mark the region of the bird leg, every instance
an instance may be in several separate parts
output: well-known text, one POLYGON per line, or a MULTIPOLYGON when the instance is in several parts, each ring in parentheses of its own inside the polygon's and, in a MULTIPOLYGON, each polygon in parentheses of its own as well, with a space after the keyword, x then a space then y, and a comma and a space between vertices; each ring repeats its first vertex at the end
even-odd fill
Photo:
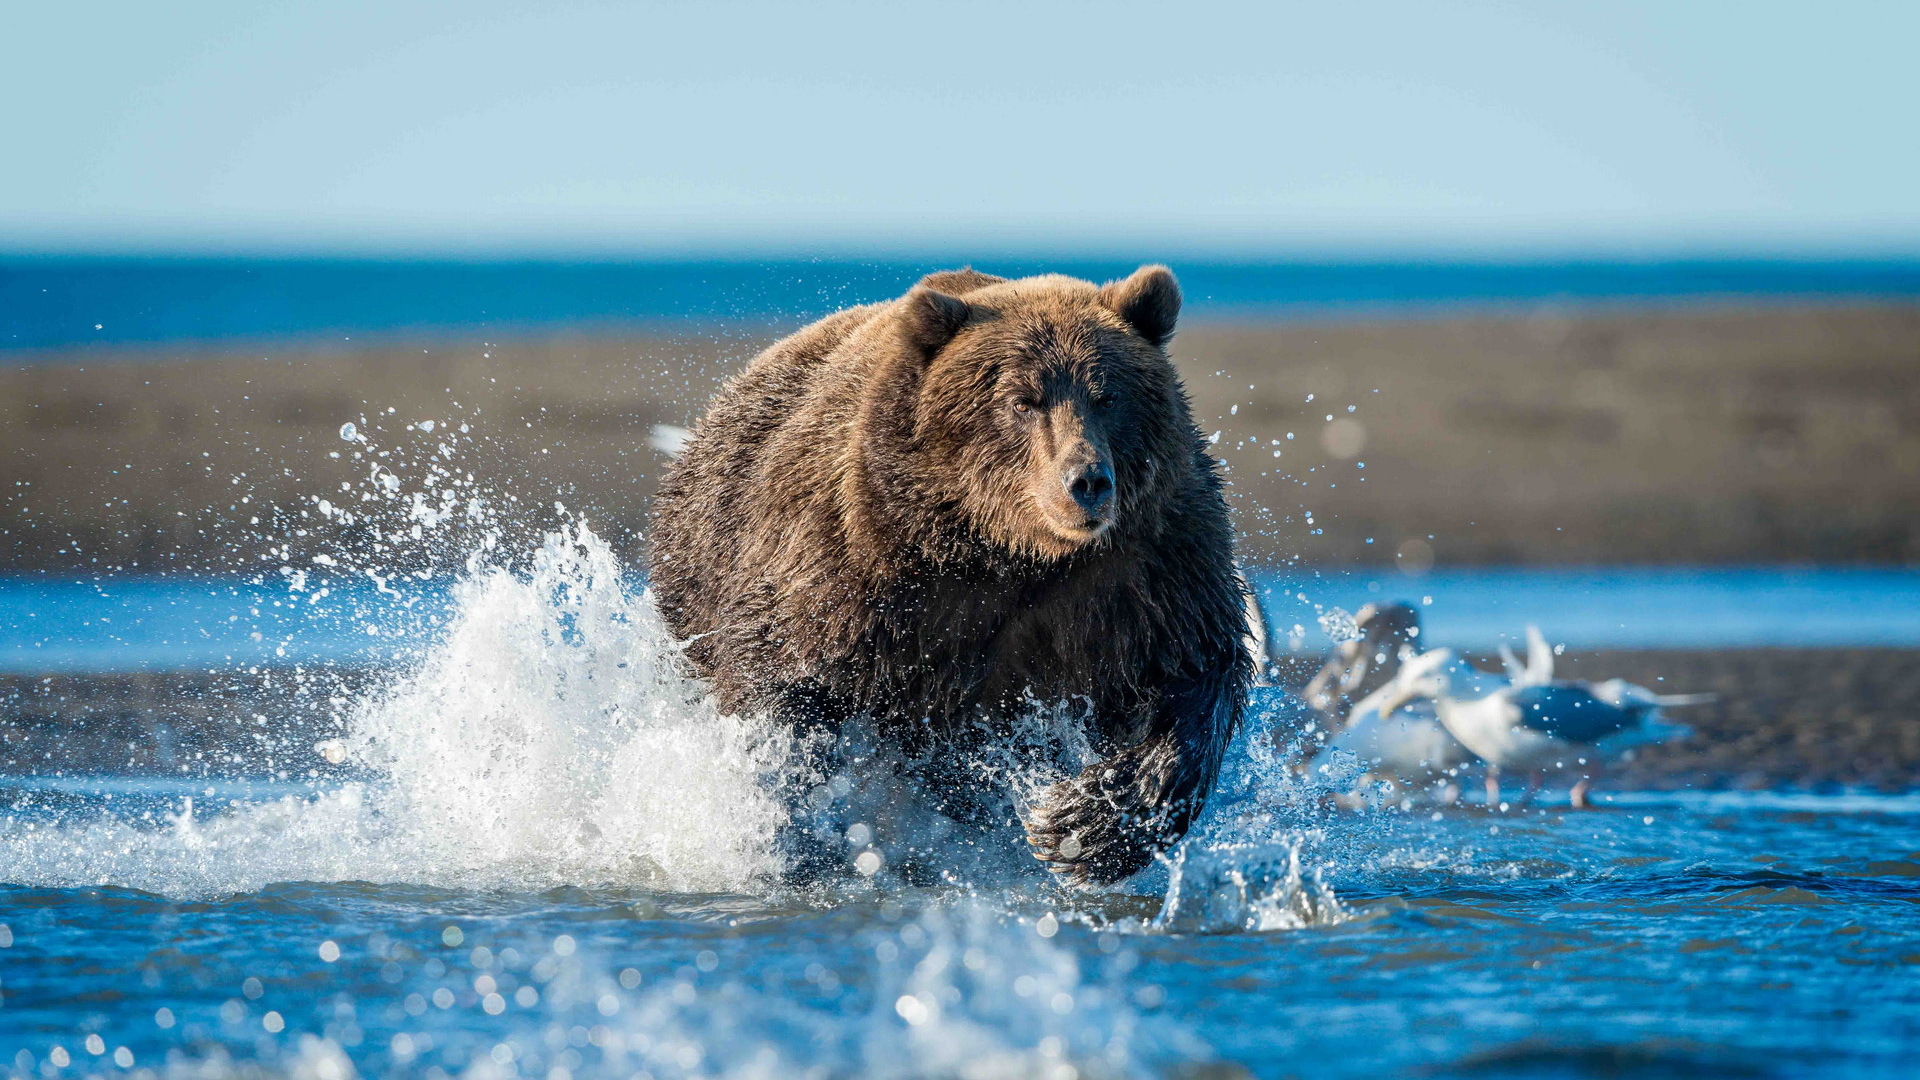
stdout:
POLYGON ((1487 805, 1490 809, 1498 806, 1500 801, 1499 769, 1497 765, 1489 763, 1486 768, 1485 782, 1487 797, 1487 805))
POLYGON ((1573 809, 1583 810, 1592 808, 1588 796, 1592 782, 1592 775, 1584 775, 1576 782, 1570 793, 1570 804, 1573 809))

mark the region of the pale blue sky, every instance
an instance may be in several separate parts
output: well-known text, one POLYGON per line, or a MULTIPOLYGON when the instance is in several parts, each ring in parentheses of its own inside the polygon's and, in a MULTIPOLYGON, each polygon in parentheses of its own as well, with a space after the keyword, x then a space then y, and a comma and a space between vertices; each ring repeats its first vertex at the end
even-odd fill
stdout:
POLYGON ((930 245, 1141 242, 1264 250, 1920 250, 1920 3, 1125 3, 527 3, 20 2, 5 0, 0 28, 0 248, 166 247, 396 251, 641 250, 669 245, 881 250, 930 245))

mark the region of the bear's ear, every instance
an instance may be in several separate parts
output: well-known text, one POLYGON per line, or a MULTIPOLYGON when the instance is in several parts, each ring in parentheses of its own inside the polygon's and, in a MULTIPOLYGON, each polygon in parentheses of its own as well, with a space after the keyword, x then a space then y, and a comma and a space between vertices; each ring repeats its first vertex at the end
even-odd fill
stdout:
POLYGON ((900 325, 906 340, 929 356, 950 342, 970 316, 970 308, 963 300, 932 288, 922 285, 914 288, 901 300, 900 325))
POLYGON ((969 266, 956 270, 934 272, 923 277, 918 284, 950 295, 959 296, 991 285, 1004 283, 1007 279, 979 272, 969 266))
POLYGON ((1172 272, 1165 265, 1144 265, 1126 279, 1108 283, 1098 291, 1099 302, 1124 320, 1145 339, 1156 346, 1164 346, 1173 334, 1182 301, 1179 285, 1172 272))

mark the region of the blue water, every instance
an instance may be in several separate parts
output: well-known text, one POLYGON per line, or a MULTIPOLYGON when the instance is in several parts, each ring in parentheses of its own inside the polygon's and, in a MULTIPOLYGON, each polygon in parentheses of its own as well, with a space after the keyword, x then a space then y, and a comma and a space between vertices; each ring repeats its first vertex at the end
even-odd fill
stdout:
POLYGON ((1920 569, 1752 567, 1739 568, 1617 567, 1611 568, 1478 568, 1437 570, 1423 577, 1409 577, 1390 570, 1292 577, 1256 576, 1271 621, 1283 630, 1298 624, 1306 630, 1303 646, 1317 652, 1327 644, 1318 631, 1317 616, 1331 606, 1351 611, 1368 602, 1408 601, 1421 607, 1426 640, 1475 651, 1524 640, 1525 625, 1536 623, 1552 642, 1578 648, 1920 647, 1920 569))
MULTIPOLYGON (((1895 569, 1646 567, 1595 569, 1492 568, 1439 570, 1417 579, 1389 571, 1254 576, 1282 642, 1297 651, 1320 652, 1331 642, 1318 619, 1333 609, 1353 612, 1365 603, 1402 600, 1421 605, 1428 640, 1461 649, 1490 650, 1503 642, 1523 642, 1526 624, 1537 623, 1554 643, 1584 648, 1920 647, 1920 571, 1895 569)), ((447 612, 445 585, 390 583, 384 592, 362 579, 336 580, 322 596, 318 579, 296 594, 278 580, 119 576, 91 579, 0 576, 0 673, 66 673, 325 663, 382 663, 409 656, 430 639, 447 612)))
POLYGON ((91 673, 390 661, 414 652, 446 608, 445 589, 426 586, 384 592, 365 580, 346 579, 294 593, 278 579, 179 577, 123 575, 95 579, 0 575, 0 673, 91 673))
POLYGON ((987 271, 1016 276, 1055 271, 1098 280, 1124 275, 1144 260, 1169 259, 1181 276, 1191 319, 1515 303, 1727 299, 1910 299, 1920 295, 1920 260, 1812 260, 1708 259, 1653 261, 1235 261, 1148 251, 1111 258, 991 258, 979 252, 884 260, 774 259, 611 261, 475 261, 231 258, 133 258, 0 256, 0 350, 57 349, 103 344, 448 334, 509 336, 533 332, 608 332, 666 325, 734 326, 751 332, 796 324, 855 303, 897 296, 926 271, 972 262, 987 271))
MULTIPOLYGON (((136 854, 146 838, 176 835, 185 797, 100 784, 88 798, 39 800, 29 787, 6 790, 9 865, 0 893, 0 1069, 14 1076, 81 1076, 157 1068, 170 1075, 652 1077, 1410 1076, 1581 1077, 1593 1076, 1891 1077, 1920 1070, 1920 804, 1911 798, 1623 797, 1595 812, 1350 814, 1314 821, 1297 846, 1306 882, 1288 883, 1289 844, 1253 843, 1186 855, 1184 904, 1170 908, 1155 891, 1070 895, 1047 886, 918 888, 880 881, 799 893, 776 888, 702 893, 607 885, 480 889, 342 878, 236 885, 222 868, 157 887, 138 874, 72 881, 106 860, 59 849, 110 842, 136 854), (121 834, 80 828, 86 817, 135 822, 121 834)), ((260 856, 224 852, 216 835, 184 858, 155 839, 154 855, 215 867, 260 856)), ((217 811, 231 819, 258 809, 237 797, 217 811)))

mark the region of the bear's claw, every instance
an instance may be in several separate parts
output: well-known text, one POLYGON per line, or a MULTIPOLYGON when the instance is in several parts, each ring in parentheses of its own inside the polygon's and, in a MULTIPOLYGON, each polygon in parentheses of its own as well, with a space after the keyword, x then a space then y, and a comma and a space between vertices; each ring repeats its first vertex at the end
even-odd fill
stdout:
POLYGON ((1168 838, 1162 770, 1154 768, 1152 747, 1139 747, 1088 767, 1075 777, 1047 787, 1031 809, 1025 830, 1034 855, 1067 884, 1083 888, 1116 882, 1146 867, 1168 838))

